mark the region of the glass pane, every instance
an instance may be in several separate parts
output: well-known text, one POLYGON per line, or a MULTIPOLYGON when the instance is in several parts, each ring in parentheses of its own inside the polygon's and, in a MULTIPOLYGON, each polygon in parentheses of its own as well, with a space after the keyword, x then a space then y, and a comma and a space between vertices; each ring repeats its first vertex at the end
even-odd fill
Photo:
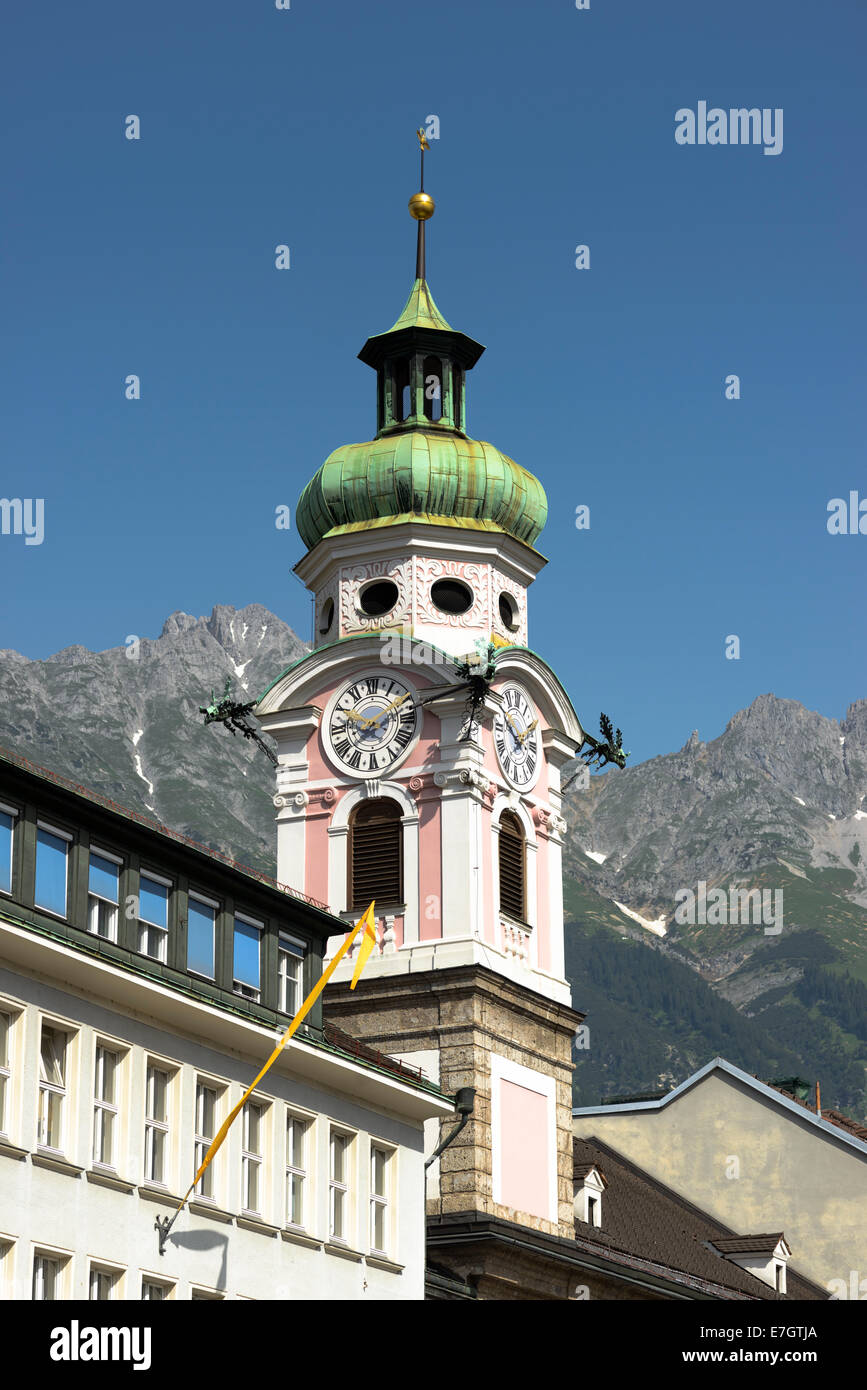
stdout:
POLYGON ((62 1096, 56 1092, 43 1090, 41 1094, 41 1110, 40 1143, 44 1146, 56 1149, 61 1149, 62 1096))
POLYGON ((118 902, 120 866, 91 851, 89 861, 89 877, 88 884, 89 892, 95 894, 116 904, 118 902))
POLYGON ((117 914, 117 907, 103 899, 92 896, 88 897, 88 929, 93 933, 105 939, 114 939, 117 914))
POLYGON ((304 1125, 302 1121, 290 1118, 287 1125, 287 1164, 292 1167, 304 1168, 304 1125))
POLYGON ((0 1014, 0 1066, 8 1066, 8 1044, 9 1022, 8 1016, 4 1014, 0 1014))
POLYGON ((213 1138, 215 1125, 216 1091, 200 1083, 197 1087, 197 1134, 203 1138, 209 1140, 213 1138))
POLYGON ((170 890, 168 886, 156 882, 142 875, 140 879, 139 906, 139 916, 141 920, 166 929, 168 925, 168 902, 170 890))
POLYGON ((40 1056, 41 1070, 41 1079, 56 1085, 64 1086, 65 1052, 66 1037, 55 1029, 43 1024, 41 1039, 41 1052, 40 1056))
POLYGON ((303 1178, 298 1175, 290 1175, 289 1184, 289 1197, 287 1217, 291 1224, 299 1226, 303 1225, 303 1178))
POLYGON ((374 1148, 372 1152, 372 1164, 371 1181, 373 1194, 380 1196, 385 1196, 385 1166, 386 1160, 384 1151, 374 1148))
POLYGON ((260 1124, 261 1112, 257 1106, 249 1104, 245 1108, 246 1131, 245 1146, 248 1152, 259 1155, 260 1150, 259 1146, 260 1124))
POLYGON ((152 1066, 148 1071, 147 1101, 148 1105, 148 1117, 155 1120, 165 1122, 166 1118, 166 1074, 152 1066))
POLYGON ((161 1301, 165 1299, 165 1290, 163 1286, 157 1284, 144 1282, 143 1287, 143 1300, 156 1301, 161 1301))
POLYGON ((332 1180, 339 1182, 344 1181, 344 1170, 345 1140, 343 1136, 337 1135, 332 1135, 331 1143, 332 1157, 332 1180))
POLYGON ((67 860, 68 842, 39 828, 37 835, 35 905, 49 909, 63 917, 66 913, 67 875, 67 860))
POLYGON ((151 1161, 149 1177, 153 1181, 164 1182, 164 1145, 165 1135, 163 1131, 152 1129, 149 1131, 151 1142, 151 1161))
POLYGON ((332 1236, 340 1238, 343 1236, 343 1227, 344 1193, 341 1189, 335 1188, 331 1188, 332 1206, 332 1211, 331 1232, 332 1236))
POLYGON ((141 927, 139 948, 141 952, 156 960, 165 961, 166 953, 167 931, 155 926, 144 923, 141 927))
POLYGON ((0 812, 0 890, 11 893, 12 849, 12 842, 14 818, 6 813, 0 812))
POLYGON ((6 1092, 7 1080, 5 1076, 0 1075, 0 1133, 5 1132, 6 1126, 6 1122, 5 1118, 6 1112, 6 1092))
POLYGON ((248 1159, 244 1159, 245 1173, 245 1206, 247 1210, 258 1211, 258 1187, 259 1165, 248 1159))
POLYGON ((258 990, 260 982, 260 932, 258 928, 236 918, 234 925, 234 980, 258 990))
POLYGON ((214 979, 214 935, 215 909, 190 899, 188 907, 188 969, 214 979))
POLYGON ((374 1202, 372 1209, 372 1248, 379 1250, 384 1250, 384 1226, 385 1208, 382 1203, 374 1202))
POLYGON ((94 1153, 94 1161, 107 1165, 112 1165, 114 1113, 101 1109, 96 1109, 95 1116, 96 1139, 94 1153))
POLYGON ((115 1073, 116 1059, 115 1055, 104 1047, 97 1047, 95 1087, 95 1098, 113 1104, 115 1100, 115 1073))

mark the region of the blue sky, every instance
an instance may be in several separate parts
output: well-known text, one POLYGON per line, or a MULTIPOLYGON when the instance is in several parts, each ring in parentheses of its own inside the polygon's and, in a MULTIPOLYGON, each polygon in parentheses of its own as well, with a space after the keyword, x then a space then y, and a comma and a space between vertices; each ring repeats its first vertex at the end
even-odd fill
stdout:
POLYGON ((551 562, 531 589, 531 645, 551 661, 592 732, 602 708, 621 726, 635 760, 680 747, 693 728, 712 739, 736 710, 769 689, 836 718, 867 692, 864 609, 867 536, 829 536, 827 502, 867 488, 863 448, 865 245, 863 70, 867 16, 857 0, 826 7, 795 0, 696 5, 693 0, 594 0, 580 13, 570 0, 463 4, 295 0, 282 12, 269 0, 64 4, 52 1, 7 16, 0 95, 6 139, 2 153, 2 496, 45 499, 45 541, 0 535, 0 645, 39 658, 75 642, 96 650, 158 633, 168 612, 261 601, 308 637, 310 600, 291 571, 302 545, 272 523, 334 447, 374 433, 374 374, 355 359, 367 335, 387 328, 403 306, 414 272, 414 229, 405 206, 418 181, 414 129, 432 113, 441 119, 425 179, 438 204, 429 232, 428 281, 446 318, 488 347, 468 384, 468 428, 537 473, 549 493, 549 523, 538 545, 551 562), (675 111, 707 105, 784 109, 784 150, 675 143, 675 111), (127 374, 141 376, 142 400, 123 398, 127 374), (277 244, 290 245, 292 270, 273 268, 277 244), (575 270, 575 245, 590 245, 590 270, 575 270), (141 140, 123 138, 128 114, 141 117, 141 140), (741 400, 724 399, 727 374, 740 376, 741 400), (589 531, 573 526, 578 504, 591 506, 589 531), (740 636, 740 660, 725 660, 727 635, 740 636))

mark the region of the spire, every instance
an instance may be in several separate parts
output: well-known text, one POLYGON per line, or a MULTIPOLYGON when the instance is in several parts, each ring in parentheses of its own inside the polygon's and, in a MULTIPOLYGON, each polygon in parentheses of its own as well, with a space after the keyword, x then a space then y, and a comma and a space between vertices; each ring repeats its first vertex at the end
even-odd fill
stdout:
POLYGON ((410 214, 418 223, 417 236, 416 281, 424 282, 426 277, 425 260, 425 223, 433 214, 435 210, 434 200, 424 192, 424 154, 430 147, 423 128, 419 128, 416 133, 419 140, 420 150, 420 191, 411 197, 408 203, 410 214))
POLYGON ((416 430, 466 434, 465 375, 485 350, 482 345, 451 327, 436 306, 426 280, 425 253, 425 224, 436 208, 432 197, 424 191, 424 153, 430 147, 423 129, 417 131, 420 149, 420 190, 409 199, 409 213, 418 224, 416 277, 401 315, 388 331, 368 338, 358 357, 377 372, 377 435, 416 430))

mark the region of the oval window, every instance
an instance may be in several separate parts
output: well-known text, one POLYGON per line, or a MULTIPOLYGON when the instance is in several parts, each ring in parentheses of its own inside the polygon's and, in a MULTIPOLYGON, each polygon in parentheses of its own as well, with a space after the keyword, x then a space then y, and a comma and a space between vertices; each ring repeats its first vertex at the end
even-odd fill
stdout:
POLYGON ((474 596, 468 585, 459 580, 450 578, 435 581, 431 588, 431 598, 436 607, 448 614, 462 614, 466 612, 473 606, 474 596))
POLYGON ((518 630, 520 623, 518 604, 512 596, 504 592, 500 594, 498 604, 500 619, 506 629, 513 632, 518 630))
POLYGON ((365 615, 372 617, 382 616, 392 610, 398 601, 399 592, 396 584, 390 580, 378 580, 367 585, 360 593, 358 599, 358 606, 365 615))

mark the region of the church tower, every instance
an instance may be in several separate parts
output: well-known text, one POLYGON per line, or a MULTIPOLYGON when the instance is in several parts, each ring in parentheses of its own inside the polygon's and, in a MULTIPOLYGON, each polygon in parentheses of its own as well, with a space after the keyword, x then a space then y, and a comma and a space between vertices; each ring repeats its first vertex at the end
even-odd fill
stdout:
MULTIPOLYGON (((416 276, 405 307, 391 328, 368 339, 358 356, 376 373, 376 438, 336 448, 306 485, 297 507, 297 529, 307 550, 295 569, 314 596, 315 646, 273 681, 255 712, 279 748, 276 793, 279 879, 320 900, 351 924, 374 898, 379 945, 356 992, 349 993, 350 960, 340 968, 325 1000, 326 1015, 357 1037, 422 1068, 450 1092, 472 1086, 477 1093, 472 1118, 428 1172, 428 1220, 432 1259, 492 1295, 512 1278, 496 1264, 516 1229, 539 1245, 536 1274, 525 1273, 535 1296, 569 1296, 549 1290, 543 1243, 574 1234, 571 1104, 572 1041, 578 1022, 564 973, 561 770, 586 741, 578 716, 553 670, 529 647, 528 590, 545 561, 536 546, 548 508, 541 482, 497 448, 467 434, 468 377, 484 348, 450 325, 435 304, 425 274, 425 225, 434 201, 422 191, 409 201, 418 229, 416 276), (477 1255, 474 1235, 488 1231, 477 1255)), ((433 1120, 428 1153, 441 1138, 433 1120)))

